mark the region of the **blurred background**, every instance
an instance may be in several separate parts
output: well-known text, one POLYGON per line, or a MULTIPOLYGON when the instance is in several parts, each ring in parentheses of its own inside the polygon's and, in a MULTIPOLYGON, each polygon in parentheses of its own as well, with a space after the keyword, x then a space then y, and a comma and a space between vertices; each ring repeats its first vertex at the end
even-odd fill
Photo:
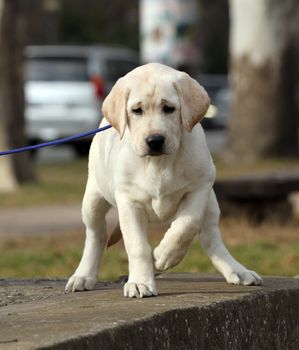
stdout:
MULTIPOLYGON (((295 275, 299 268, 299 195, 299 4, 297 0, 276 1, 272 0, 113 0, 0 0, 0 150, 31 145, 67 136, 97 128, 101 119, 101 103, 117 79, 139 65, 151 61, 160 62, 187 72, 205 87, 211 98, 211 105, 202 123, 205 130, 208 144, 216 163, 218 175, 215 187, 224 215, 222 222, 224 234, 235 253, 252 268, 262 273, 295 275), (266 251, 271 251, 272 257, 268 262, 263 260, 266 251)), ((81 254, 80 211, 78 204, 83 196, 90 139, 82 139, 67 145, 6 157, 0 157, 0 276, 64 276, 72 272, 81 254), (67 216, 63 209, 74 206, 69 222, 51 230, 51 223, 67 216), (54 214, 54 220, 33 228, 36 218, 48 218, 54 214), (32 223, 31 227, 10 218, 20 215, 22 221, 32 223), (65 237, 72 237, 71 247, 65 246, 65 237), (58 241, 56 233, 64 231, 64 238, 58 241), (48 208, 61 205, 51 215, 48 208), (50 255, 46 259, 45 246, 50 255), (21 216, 27 210, 29 215, 21 216)), ((196 261, 198 253, 178 268, 194 271, 213 271, 208 262, 196 261)), ((103 276, 109 278, 117 276, 121 271, 117 270, 111 274, 104 272, 103 276)), ((112 255, 126 257, 112 249, 112 255)))

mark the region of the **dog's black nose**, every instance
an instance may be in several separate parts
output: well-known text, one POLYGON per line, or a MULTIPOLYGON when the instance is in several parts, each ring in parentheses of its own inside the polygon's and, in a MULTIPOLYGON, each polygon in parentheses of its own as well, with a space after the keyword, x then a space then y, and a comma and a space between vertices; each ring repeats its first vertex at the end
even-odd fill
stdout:
POLYGON ((152 135, 146 138, 146 142, 150 150, 158 152, 159 150, 160 152, 163 146, 165 141, 165 137, 157 134, 158 135, 152 135))

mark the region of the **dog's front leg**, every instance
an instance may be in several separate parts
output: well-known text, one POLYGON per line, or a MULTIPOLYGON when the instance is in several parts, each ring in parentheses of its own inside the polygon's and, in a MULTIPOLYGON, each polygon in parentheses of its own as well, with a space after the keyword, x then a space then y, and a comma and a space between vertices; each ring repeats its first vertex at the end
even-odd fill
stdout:
POLYGON ((195 236, 199 232, 207 202, 211 191, 211 186, 207 186, 204 188, 187 194, 184 198, 179 208, 175 219, 171 224, 160 243, 154 250, 153 254, 154 258, 154 264, 157 271, 164 271, 178 264, 182 260, 195 236))
POLYGON ((66 286, 66 292, 73 292, 93 289, 96 283, 99 266, 101 261, 102 255, 107 243, 107 237, 105 216, 110 206, 98 190, 95 178, 90 174, 87 184, 82 206, 82 218, 86 228, 86 239, 83 254, 80 262, 75 272, 69 279, 66 286))
POLYGON ((124 194, 117 193, 116 198, 119 216, 119 220, 124 242, 128 257, 129 265, 129 274, 128 281, 124 287, 124 297, 144 297, 157 295, 157 292, 154 277, 154 270, 153 265, 152 250, 147 238, 148 220, 144 208, 127 198, 128 197, 124 194))

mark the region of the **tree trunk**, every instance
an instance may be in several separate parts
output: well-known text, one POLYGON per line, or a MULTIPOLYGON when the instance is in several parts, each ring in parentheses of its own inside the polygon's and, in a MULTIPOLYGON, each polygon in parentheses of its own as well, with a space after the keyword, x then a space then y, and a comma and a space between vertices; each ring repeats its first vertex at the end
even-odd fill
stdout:
MULTIPOLYGON (((5 131, 7 144, 9 148, 16 148, 26 145, 26 140, 24 130, 25 125, 24 116, 23 61, 24 35, 25 30, 21 12, 21 3, 17 0, 2 0, 2 19, 0 24, 0 93, 1 119, 3 123, 5 131)), ((30 181, 34 179, 34 168, 29 153, 23 153, 11 157, 15 176, 18 182, 30 181)))
POLYGON ((239 161, 270 156, 293 156, 298 154, 298 119, 295 95, 296 76, 295 47, 295 40, 296 36, 295 29, 299 11, 298 0, 230 0, 231 31, 230 36, 231 73, 230 77, 233 91, 232 112, 229 128, 229 152, 231 156, 239 161))
MULTIPOLYGON (((12 192, 16 190, 17 188, 17 183, 15 175, 13 169, 11 158, 3 156, 1 157, 0 158, 0 193, 3 192, 12 192)), ((7 144, 5 134, 2 121, 0 116, 0 149, 2 150, 6 150, 7 148, 7 144)), ((3 0, 0 0, 0 4, 1 2, 3 0)))
MULTIPOLYGON (((5 157, 0 157, 0 192, 9 192, 14 191, 17 187, 17 182, 14 174, 13 169, 11 158, 5 157)), ((7 149, 8 147, 7 145, 2 114, 0 109, 0 149, 3 150, 7 149)), ((2 23, 2 19, 4 4, 4 0, 0 0, 0 27, 2 23)), ((0 72, 2 71, 0 66, 0 72)), ((0 104, 0 108, 1 107, 2 104, 0 104)))

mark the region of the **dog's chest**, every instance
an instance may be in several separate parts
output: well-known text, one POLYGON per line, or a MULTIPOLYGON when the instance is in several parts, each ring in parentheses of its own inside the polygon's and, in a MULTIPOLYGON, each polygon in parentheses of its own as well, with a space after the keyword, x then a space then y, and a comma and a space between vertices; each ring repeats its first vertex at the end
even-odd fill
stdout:
POLYGON ((170 220, 175 214, 184 195, 186 191, 186 183, 179 178, 177 178, 176 174, 168 171, 169 172, 162 172, 146 176, 147 180, 147 184, 145 185, 144 189, 147 193, 147 205, 146 205, 148 214, 151 220, 156 221, 156 220, 161 221, 170 220))
POLYGON ((150 219, 151 218, 154 222, 156 218, 160 221, 165 221, 171 219, 175 214, 177 210, 180 201, 177 196, 169 195, 171 196, 152 198, 151 203, 151 205, 148 211, 150 219))

